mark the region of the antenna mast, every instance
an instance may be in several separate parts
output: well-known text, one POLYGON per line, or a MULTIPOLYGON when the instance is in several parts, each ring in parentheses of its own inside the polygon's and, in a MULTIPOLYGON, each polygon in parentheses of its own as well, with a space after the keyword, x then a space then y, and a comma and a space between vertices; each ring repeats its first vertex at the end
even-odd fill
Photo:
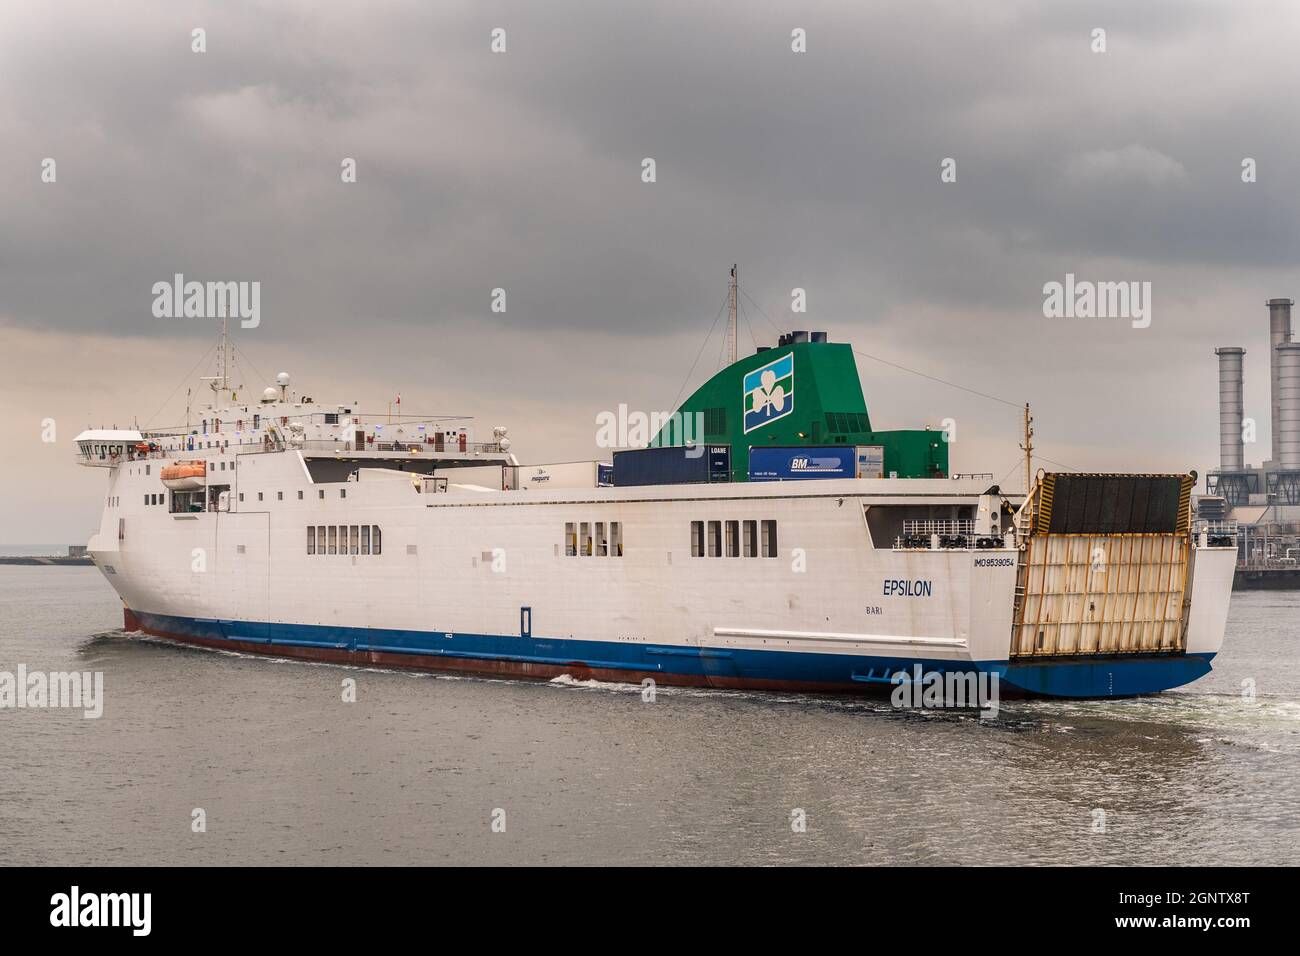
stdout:
POLYGON ((1032 465, 1033 437, 1033 419, 1030 413, 1030 406, 1027 402, 1024 407, 1024 417, 1023 421, 1024 437, 1023 442, 1020 446, 1025 453, 1025 491, 1027 497, 1030 492, 1032 483, 1033 469, 1032 465))
POLYGON ((219 347, 220 355, 221 379, 220 388, 223 393, 229 391, 228 360, 228 309, 223 308, 221 343, 219 347))
POLYGON ((729 293, 729 315, 728 338, 728 350, 730 358, 730 363, 734 364, 738 359, 738 330, 737 326, 738 286, 737 265, 734 263, 730 274, 729 293))
POLYGON ((205 376, 200 380, 207 381, 214 394, 214 406, 220 400, 229 399, 229 354, 228 331, 228 308, 223 310, 221 336, 218 346, 217 357, 217 362, 219 374, 214 376, 205 376))

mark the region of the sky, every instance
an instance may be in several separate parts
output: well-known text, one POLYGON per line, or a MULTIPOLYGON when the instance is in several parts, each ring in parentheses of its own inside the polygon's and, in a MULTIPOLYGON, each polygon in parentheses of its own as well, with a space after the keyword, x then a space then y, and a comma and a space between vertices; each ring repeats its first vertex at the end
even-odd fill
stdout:
POLYGON ((905 429, 954 420, 953 471, 1018 474, 1021 404, 1031 402, 1043 467, 1204 472, 1218 463, 1216 345, 1246 347, 1246 413, 1260 424, 1247 461, 1269 458, 1267 299, 1300 292, 1300 123, 1295 122, 1300 6, 1290 2, 708 2, 134 2, 0 2, 0 543, 84 543, 98 523, 106 475, 74 465, 72 438, 86 425, 178 425, 218 328, 213 319, 155 317, 153 283, 172 279, 260 282, 260 324, 233 332, 246 385, 261 388, 282 369, 318 401, 348 401, 378 412, 400 392, 404 410, 475 415, 484 431, 503 423, 525 463, 608 457, 596 444, 596 415, 619 407, 665 411, 719 368, 727 271, 740 264, 742 351, 773 342, 781 329, 821 329, 868 354, 858 364, 873 426, 905 429), (1045 315, 1045 283, 1081 280, 1150 283, 1151 322, 1045 315), (805 289, 807 313, 792 313, 792 289, 805 289), (506 311, 492 311, 494 288, 506 290, 506 311))

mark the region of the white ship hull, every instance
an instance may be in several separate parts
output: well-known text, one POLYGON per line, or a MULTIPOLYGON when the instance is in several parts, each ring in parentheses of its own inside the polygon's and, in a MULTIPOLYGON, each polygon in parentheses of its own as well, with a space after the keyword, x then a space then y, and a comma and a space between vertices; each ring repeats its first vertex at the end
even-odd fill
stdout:
POLYGON ((865 508, 925 505, 979 508, 988 482, 929 479, 857 479, 622 488, 437 492, 410 474, 361 470, 360 480, 315 482, 301 450, 287 448, 266 453, 208 452, 210 477, 223 457, 233 460, 227 511, 171 512, 154 463, 126 460, 112 468, 104 520, 88 549, 126 606, 128 623, 152 633, 201 644, 315 659, 550 678, 562 673, 618 680, 835 691, 872 689, 919 662, 926 670, 998 673, 1006 689, 1065 696, 1123 696, 1174 687, 1206 673, 1222 639, 1236 551, 1185 535, 1169 537, 1167 557, 1120 555, 1098 579, 1059 589, 1044 582, 1036 612, 1059 625, 1046 649, 1027 646, 1025 581, 1034 589, 1023 536, 1007 534, 993 547, 896 548, 897 541, 874 541, 865 508), (775 521, 774 556, 728 555, 729 538, 713 557, 694 537, 693 522, 724 530, 775 521), (308 553, 308 528, 381 529, 379 553, 308 553), (621 547, 586 542, 598 525, 605 537, 617 522, 621 547), (1131 591, 1134 611, 1105 609, 1131 591), (570 525, 584 536, 576 550, 570 525))

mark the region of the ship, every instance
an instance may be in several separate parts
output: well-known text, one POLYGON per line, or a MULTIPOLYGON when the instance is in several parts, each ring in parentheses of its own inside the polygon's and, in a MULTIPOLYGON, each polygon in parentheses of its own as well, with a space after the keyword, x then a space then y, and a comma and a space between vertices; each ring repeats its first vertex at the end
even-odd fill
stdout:
POLYGON ((287 372, 252 397, 230 378, 225 328, 209 400, 180 428, 90 428, 75 438, 77 463, 107 472, 102 519, 87 552, 122 600, 125 629, 191 645, 322 662, 545 680, 566 676, 581 680, 826 693, 882 693, 912 674, 996 677, 1006 696, 1093 698, 1132 697, 1184 685, 1208 673, 1223 640, 1236 556, 1235 541, 1193 526, 1190 499, 1196 474, 1026 472, 1024 488, 1004 491, 989 473, 951 474, 948 443, 938 428, 879 429, 866 404, 853 347, 797 330, 743 357, 731 338, 731 360, 681 403, 645 448, 616 452, 612 462, 526 464, 517 460, 506 426, 480 434, 473 420, 317 401, 295 388, 287 372))

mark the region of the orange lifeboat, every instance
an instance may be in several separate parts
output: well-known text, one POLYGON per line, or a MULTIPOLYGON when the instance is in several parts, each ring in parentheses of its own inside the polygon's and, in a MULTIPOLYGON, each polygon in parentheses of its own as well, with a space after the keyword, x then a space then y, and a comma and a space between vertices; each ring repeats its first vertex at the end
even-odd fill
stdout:
POLYGON ((161 478, 164 486, 170 489, 183 491, 200 489, 204 487, 206 472, 206 461, 185 461, 166 466, 161 470, 161 478))

